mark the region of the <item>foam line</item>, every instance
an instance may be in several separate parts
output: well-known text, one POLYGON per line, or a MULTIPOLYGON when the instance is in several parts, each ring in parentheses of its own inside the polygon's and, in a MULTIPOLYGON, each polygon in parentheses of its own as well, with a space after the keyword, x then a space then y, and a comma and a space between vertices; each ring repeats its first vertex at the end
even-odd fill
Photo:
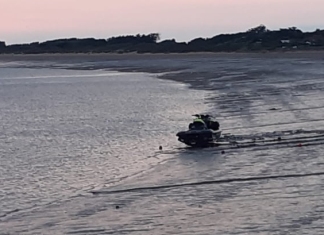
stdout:
POLYGON ((119 190, 107 191, 92 191, 91 193, 95 195, 102 194, 111 194, 128 193, 132 192, 149 191, 165 189, 178 188, 183 187, 196 186, 203 185, 220 184, 236 182, 246 182, 250 181, 269 180, 281 179, 290 178, 300 178, 314 176, 319 176, 324 175, 324 172, 314 172, 316 173, 296 174, 279 175, 267 176, 252 177, 244 178, 239 178, 225 179, 219 180, 205 181, 188 183, 178 184, 168 185, 152 186, 142 187, 123 189, 119 190))

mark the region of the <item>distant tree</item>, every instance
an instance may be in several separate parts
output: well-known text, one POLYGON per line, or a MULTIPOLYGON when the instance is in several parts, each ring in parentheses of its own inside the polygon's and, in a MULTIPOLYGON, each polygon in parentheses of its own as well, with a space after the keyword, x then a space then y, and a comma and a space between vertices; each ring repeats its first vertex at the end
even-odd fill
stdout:
POLYGON ((197 38, 190 41, 189 44, 195 45, 196 43, 196 45, 199 44, 205 43, 206 39, 199 37, 201 38, 197 38))
POLYGON ((158 33, 152 33, 148 35, 149 37, 152 41, 152 42, 156 42, 155 43, 160 40, 160 34, 158 33))
POLYGON ((292 31, 296 31, 299 30, 295 27, 289 27, 288 30, 292 31))
POLYGON ((289 50, 297 47, 302 50, 312 47, 319 49, 324 49, 324 30, 317 29, 315 32, 303 32, 295 27, 283 28, 273 31, 268 30, 263 24, 246 31, 232 34, 222 34, 209 38, 196 38, 187 43, 178 43, 175 39, 160 41, 160 34, 156 33, 146 34, 129 35, 114 37, 107 39, 100 39, 88 38, 80 39, 76 38, 58 39, 39 43, 37 42, 26 44, 18 44, 6 46, 6 43, 0 41, 0 53, 78 53, 99 52, 130 53, 128 52, 147 53, 162 53, 199 51, 222 52, 227 51, 231 52, 234 51, 238 52, 247 51, 261 51, 282 50, 283 46, 281 41, 285 40, 290 43, 284 43, 285 50, 289 50))
POLYGON ((6 46, 5 42, 0 41, 0 53, 4 53, 6 48, 6 46))
POLYGON ((261 25, 258 26, 254 28, 249 29, 247 32, 249 33, 253 33, 257 34, 264 33, 270 31, 265 27, 267 26, 261 25))
POLYGON ((291 27, 287 28, 282 28, 278 31, 278 37, 282 38, 280 39, 293 40, 298 40, 304 37, 304 36, 303 32, 295 27, 291 27))
POLYGON ((156 43, 160 38, 160 37, 158 33, 152 33, 147 35, 143 35, 137 34, 136 36, 130 35, 115 37, 114 37, 107 39, 107 43, 110 44, 126 44, 131 43, 129 44, 147 43, 156 43))

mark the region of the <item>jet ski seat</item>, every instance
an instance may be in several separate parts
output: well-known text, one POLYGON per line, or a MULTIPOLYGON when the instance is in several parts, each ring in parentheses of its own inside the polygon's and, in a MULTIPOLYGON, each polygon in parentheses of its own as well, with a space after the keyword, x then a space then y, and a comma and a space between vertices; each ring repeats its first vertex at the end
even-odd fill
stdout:
POLYGON ((204 123, 200 122, 192 122, 194 123, 190 123, 189 126, 189 130, 201 130, 206 129, 206 125, 204 123))

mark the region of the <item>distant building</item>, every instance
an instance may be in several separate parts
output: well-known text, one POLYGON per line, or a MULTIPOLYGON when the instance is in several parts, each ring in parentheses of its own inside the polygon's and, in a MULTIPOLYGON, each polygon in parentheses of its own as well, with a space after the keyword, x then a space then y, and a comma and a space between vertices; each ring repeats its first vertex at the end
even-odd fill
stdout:
POLYGON ((281 43, 284 44, 289 44, 290 42, 290 40, 281 40, 281 43))

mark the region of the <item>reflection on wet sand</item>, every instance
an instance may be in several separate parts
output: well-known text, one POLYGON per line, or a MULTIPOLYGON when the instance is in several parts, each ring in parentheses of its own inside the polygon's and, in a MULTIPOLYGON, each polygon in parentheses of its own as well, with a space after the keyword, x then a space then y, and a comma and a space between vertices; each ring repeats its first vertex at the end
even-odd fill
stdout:
MULTIPOLYGON (((78 190, 78 194, 27 210, 11 213, 1 219, 2 231, 29 234, 45 233, 56 234, 312 234, 323 235, 323 166, 324 134, 323 130, 324 98, 324 57, 322 53, 272 53, 266 54, 201 54, 179 55, 77 55, 7 56, 5 61, 28 59, 30 63, 24 67, 40 66, 55 68, 66 68, 73 71, 94 69, 107 70, 152 72, 151 77, 180 82, 205 96, 195 98, 204 100, 193 104, 194 100, 191 94, 177 96, 178 102, 184 102, 181 106, 174 105, 172 110, 164 110, 159 101, 154 101, 160 111, 153 117, 163 124, 163 128, 139 128, 137 134, 132 135, 138 142, 127 145, 132 149, 131 155, 123 146, 114 150, 114 166, 104 159, 110 157, 108 149, 106 153, 94 152, 100 161, 93 162, 92 175, 96 174, 95 169, 101 172, 100 179, 103 184, 78 190), (199 149, 187 147, 177 141, 175 133, 180 130, 186 128, 192 114, 203 107, 205 111, 217 117, 223 131, 222 144, 209 148, 199 149), (133 169, 141 168, 138 172, 126 173, 130 163, 133 169), (125 172, 125 177, 113 179, 112 175, 116 175, 125 172), (150 136, 143 143, 139 141, 145 137, 150 136), (106 171, 99 167, 104 162, 106 171), (161 138, 156 140, 157 132, 161 138), (37 63, 42 59, 45 64, 37 63), (161 151, 157 146, 164 146, 161 151)), ((170 91, 161 86, 159 91, 154 83, 151 88, 156 88, 148 100, 156 98, 171 105, 170 91)), ((106 104, 97 99, 95 108, 101 109, 106 104)), ((80 133, 79 139, 90 137, 80 133)), ((90 91, 87 97, 95 97, 90 91)), ((142 94, 147 89, 139 89, 142 94)))

